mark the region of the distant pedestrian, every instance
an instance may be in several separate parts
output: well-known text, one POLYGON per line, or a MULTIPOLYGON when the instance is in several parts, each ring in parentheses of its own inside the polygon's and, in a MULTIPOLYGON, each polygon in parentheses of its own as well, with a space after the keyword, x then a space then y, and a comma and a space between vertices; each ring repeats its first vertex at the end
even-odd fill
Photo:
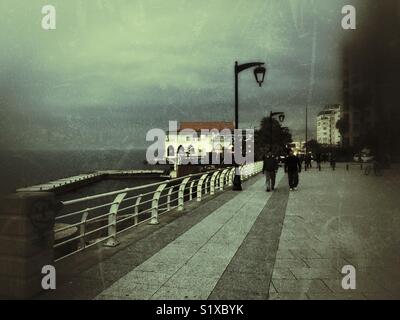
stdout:
POLYGON ((266 176, 267 192, 274 191, 275 189, 276 172, 277 172, 279 166, 278 162, 276 158, 272 153, 271 150, 264 159, 263 164, 263 172, 266 176))
POLYGON ((335 154, 332 153, 330 157, 330 164, 333 171, 335 171, 336 165, 336 158, 335 154))
POLYGON ((306 161, 306 167, 307 169, 312 168, 312 158, 311 153, 310 153, 306 155, 305 163, 306 161))
POLYGON ((290 150, 289 155, 286 159, 285 164, 285 172, 289 173, 288 174, 288 177, 290 190, 297 190, 297 187, 299 183, 299 174, 301 171, 301 164, 299 158, 295 155, 294 154, 292 150, 290 150))
POLYGON ((317 153, 316 156, 317 167, 320 172, 321 170, 321 153, 317 153))

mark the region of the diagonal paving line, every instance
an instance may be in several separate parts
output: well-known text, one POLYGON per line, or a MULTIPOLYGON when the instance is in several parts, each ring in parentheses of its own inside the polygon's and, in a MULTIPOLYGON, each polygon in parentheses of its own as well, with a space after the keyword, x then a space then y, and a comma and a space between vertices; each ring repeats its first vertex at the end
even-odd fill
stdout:
POLYGON ((254 223, 252 227, 223 274, 208 299, 213 300, 237 300, 260 299, 264 300, 268 299, 272 273, 274 268, 274 263, 279 244, 280 237, 288 199, 288 191, 286 179, 282 179, 277 189, 269 199, 254 223))
POLYGON ((232 258, 268 199, 263 188, 264 178, 259 178, 257 182, 222 206, 156 254, 98 295, 97 299, 121 298, 132 299, 168 299, 207 298, 232 258))

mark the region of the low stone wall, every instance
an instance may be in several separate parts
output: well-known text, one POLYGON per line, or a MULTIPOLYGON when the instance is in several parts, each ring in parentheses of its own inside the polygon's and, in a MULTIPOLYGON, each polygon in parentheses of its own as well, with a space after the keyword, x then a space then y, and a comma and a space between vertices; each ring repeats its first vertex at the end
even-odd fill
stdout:
POLYGON ((43 266, 48 265, 54 265, 53 251, 54 237, 53 229, 56 206, 53 193, 44 192, 21 192, 6 196, 0 200, 0 297, 8 299, 25 299, 30 298, 38 294, 42 289, 41 283, 43 275, 42 270, 43 266))

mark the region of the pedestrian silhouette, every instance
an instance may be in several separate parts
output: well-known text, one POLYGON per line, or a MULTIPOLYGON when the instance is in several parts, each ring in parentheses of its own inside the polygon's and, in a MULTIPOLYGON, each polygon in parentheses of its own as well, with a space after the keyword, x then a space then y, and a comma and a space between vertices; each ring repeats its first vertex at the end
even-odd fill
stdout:
POLYGON ((290 190, 297 190, 297 189, 299 182, 299 174, 301 171, 301 163, 298 157, 294 154, 293 150, 289 150, 289 155, 286 159, 285 162, 285 173, 286 171, 288 173, 288 177, 290 190))
POLYGON ((267 192, 274 191, 275 189, 276 172, 277 172, 279 166, 276 157, 271 153, 273 152, 269 151, 263 162, 263 172, 266 176, 267 192))

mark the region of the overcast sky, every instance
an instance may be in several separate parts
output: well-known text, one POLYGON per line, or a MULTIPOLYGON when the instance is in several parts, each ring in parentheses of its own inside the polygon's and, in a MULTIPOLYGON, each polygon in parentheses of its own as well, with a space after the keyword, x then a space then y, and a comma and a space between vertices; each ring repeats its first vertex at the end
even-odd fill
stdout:
POLYGON ((315 1, 311 0, 192 0, 63 0, 1 0, 0 5, 2 16, 0 23, 0 120, 1 146, 11 148, 59 149, 138 148, 148 145, 145 140, 146 132, 153 127, 166 128, 169 120, 185 121, 208 120, 234 120, 233 62, 265 61, 268 69, 266 81, 262 88, 258 87, 250 70, 240 76, 240 126, 257 126, 268 110, 285 111, 288 117, 286 124, 298 139, 304 134, 306 104, 310 105, 310 135, 315 133, 315 117, 324 104, 341 103, 340 56, 340 42, 344 32, 341 27, 341 7, 348 2, 340 0, 315 1), (55 5, 57 12, 57 29, 50 31, 41 30, 41 7, 46 4, 55 5))

